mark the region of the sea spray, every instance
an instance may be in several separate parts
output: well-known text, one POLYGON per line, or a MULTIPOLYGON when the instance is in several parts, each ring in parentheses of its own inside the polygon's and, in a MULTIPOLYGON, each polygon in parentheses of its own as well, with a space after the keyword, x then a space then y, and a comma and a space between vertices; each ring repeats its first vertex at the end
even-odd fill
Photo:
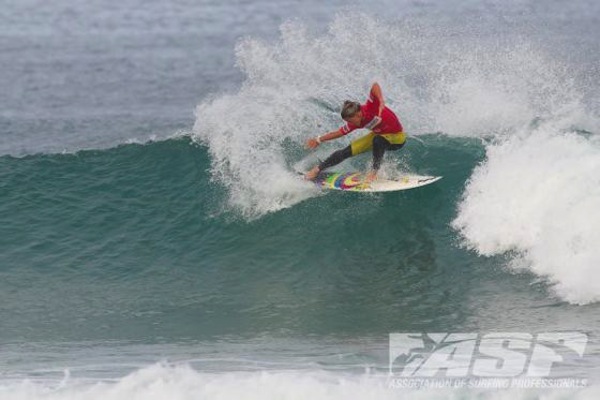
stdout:
MULTIPOLYGON (((267 42, 245 37, 236 48, 237 64, 246 78, 238 92, 219 96, 203 102, 197 106, 193 138, 207 147, 212 159, 212 177, 229 191, 227 208, 248 218, 255 218, 292 205, 317 193, 297 178, 292 166, 309 153, 302 148, 307 138, 336 129, 342 124, 338 109, 345 98, 364 101, 371 83, 376 79, 382 86, 386 102, 400 117, 409 136, 440 131, 455 136, 490 137, 508 135, 537 118, 552 116, 557 109, 577 101, 579 95, 574 81, 566 76, 564 65, 514 32, 511 37, 521 44, 487 35, 480 38, 471 32, 485 27, 473 25, 457 27, 445 25, 425 26, 416 21, 387 21, 358 13, 338 14, 324 35, 315 34, 299 21, 283 23, 279 40, 267 42)), ((326 157, 328 153, 344 146, 362 133, 358 132, 321 147, 313 157, 326 157)), ((365 167, 362 161, 351 160, 355 168, 365 167)))

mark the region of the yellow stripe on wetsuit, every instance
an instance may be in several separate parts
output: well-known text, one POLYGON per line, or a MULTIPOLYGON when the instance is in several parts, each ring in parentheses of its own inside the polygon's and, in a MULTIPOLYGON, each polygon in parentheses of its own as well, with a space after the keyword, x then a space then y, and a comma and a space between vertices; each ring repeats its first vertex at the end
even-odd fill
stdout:
MULTIPOLYGON (((370 131, 368 134, 357 139, 351 142, 351 148, 353 156, 370 150, 372 149, 373 139, 376 134, 370 131)), ((406 139, 406 134, 403 132, 397 132, 399 133, 382 134, 378 135, 383 137, 391 143, 389 144, 401 144, 405 143, 406 139)))

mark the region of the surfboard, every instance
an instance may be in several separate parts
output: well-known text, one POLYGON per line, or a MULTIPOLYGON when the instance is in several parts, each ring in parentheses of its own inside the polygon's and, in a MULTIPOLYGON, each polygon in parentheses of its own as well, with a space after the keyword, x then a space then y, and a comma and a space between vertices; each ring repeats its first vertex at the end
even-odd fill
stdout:
POLYGON ((348 172, 344 173, 338 172, 321 172, 313 182, 319 187, 328 190, 335 190, 359 192, 385 192, 405 190, 425 186, 440 180, 443 176, 427 176, 411 174, 406 174, 394 179, 388 179, 380 178, 370 183, 366 183, 366 174, 358 172, 348 172))

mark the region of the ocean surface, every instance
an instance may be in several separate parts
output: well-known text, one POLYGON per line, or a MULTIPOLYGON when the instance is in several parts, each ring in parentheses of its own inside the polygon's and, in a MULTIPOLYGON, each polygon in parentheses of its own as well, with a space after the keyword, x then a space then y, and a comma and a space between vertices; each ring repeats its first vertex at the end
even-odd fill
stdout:
MULTIPOLYGON (((122 0, 65 1, 5 0, 0 8, 0 399, 405 399, 597 399, 600 394, 600 3, 592 0, 308 1, 122 0), (588 339, 583 357, 568 352, 552 369, 552 377, 586 379, 584 387, 494 390, 445 388, 437 390, 390 387, 390 333, 435 333, 526 334, 577 332, 588 339), (410 138, 403 150, 386 155, 382 173, 392 177, 405 171, 444 176, 438 183, 415 190, 381 194, 320 192, 295 174, 361 135, 355 133, 308 152, 305 140, 340 126, 339 105, 346 99, 364 101, 372 81, 380 82, 388 105, 398 113, 410 138)), ((340 164, 339 170, 366 169, 371 159, 367 154, 340 164)))

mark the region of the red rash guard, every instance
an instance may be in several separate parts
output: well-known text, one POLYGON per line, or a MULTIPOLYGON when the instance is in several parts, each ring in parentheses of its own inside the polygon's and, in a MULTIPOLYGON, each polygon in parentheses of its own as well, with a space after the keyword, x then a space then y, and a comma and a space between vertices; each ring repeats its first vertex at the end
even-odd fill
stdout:
MULTIPOLYGON (((380 104, 379 99, 374 94, 372 89, 368 99, 364 105, 361 105, 362 117, 361 125, 356 126, 348 122, 343 126, 339 130, 344 136, 356 129, 362 128, 369 124, 378 113, 380 104)), ((397 116, 386 106, 382 111, 381 117, 382 121, 371 130, 376 134, 386 134, 403 132, 403 128, 397 116)))

